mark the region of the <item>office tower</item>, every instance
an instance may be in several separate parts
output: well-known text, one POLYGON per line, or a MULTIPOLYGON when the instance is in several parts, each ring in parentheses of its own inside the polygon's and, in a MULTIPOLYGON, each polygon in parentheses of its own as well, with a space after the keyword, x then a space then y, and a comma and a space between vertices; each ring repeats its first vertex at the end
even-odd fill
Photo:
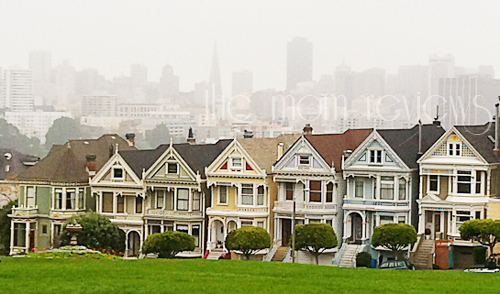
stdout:
POLYGON ((179 95, 179 77, 175 75, 172 66, 168 65, 163 67, 162 72, 160 79, 159 89, 160 93, 160 98, 168 100, 170 102, 178 102, 177 99, 179 95))
POLYGON ((138 64, 132 64, 131 67, 131 75, 133 86, 136 87, 142 86, 148 82, 148 69, 146 66, 138 64))
POLYGON ((75 95, 76 87, 76 72, 74 68, 69 64, 68 60, 64 60, 61 64, 56 67, 54 71, 55 84, 56 88, 56 105, 60 106, 60 108, 66 108, 71 104, 75 103, 76 99, 75 95))
POLYGON ((351 100, 355 99, 354 94, 354 74, 349 66, 343 64, 338 66, 337 66, 334 74, 335 84, 335 96, 341 101, 346 103, 341 106, 349 107, 351 100))
POLYGON ((293 40, 288 42, 287 49, 287 91, 295 90, 297 86, 297 83, 303 82, 307 82, 312 81, 312 43, 308 42, 306 38, 295 37, 293 40))
POLYGON ((248 70, 243 70, 241 71, 233 72, 232 77, 232 95, 233 97, 237 95, 245 95, 248 97, 252 94, 253 90, 253 77, 252 73, 248 70))
POLYGON ((32 111, 34 106, 33 85, 33 76, 31 70, 25 70, 18 68, 13 68, 4 71, 2 86, 2 92, 1 107, 6 108, 13 112, 26 111, 32 111))
POLYGON ((210 73, 208 86, 209 96, 211 100, 216 99, 218 103, 222 101, 222 93, 221 82, 219 62, 217 46, 217 43, 214 44, 213 56, 210 73))
POLYGON ((439 86, 438 88, 439 79, 450 78, 455 77, 455 70, 454 59, 453 55, 448 54, 447 56, 441 57, 437 55, 431 55, 429 58, 429 77, 428 75, 429 81, 429 96, 436 95, 438 94, 439 86))
POLYGON ((47 83, 51 82, 51 55, 50 51, 45 51, 41 50, 39 51, 34 51, 30 52, 29 57, 29 67, 33 73, 33 79, 34 83, 47 83))

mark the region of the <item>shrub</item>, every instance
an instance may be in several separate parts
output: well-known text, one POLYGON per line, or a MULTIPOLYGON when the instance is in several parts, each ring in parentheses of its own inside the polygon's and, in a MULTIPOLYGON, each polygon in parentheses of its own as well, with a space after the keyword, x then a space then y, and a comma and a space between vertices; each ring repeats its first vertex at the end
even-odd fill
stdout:
POLYGON ((439 265, 437 264, 433 264, 432 267, 433 270, 440 270, 441 269, 439 265))
POLYGON ((474 247, 473 250, 473 259, 475 264, 480 265, 484 265, 486 261, 486 257, 487 253, 486 254, 487 248, 483 247, 474 247))
POLYGON ((78 245, 87 246, 91 248, 100 248, 110 250, 114 250, 117 252, 123 252, 125 248, 125 235, 123 231, 119 229, 119 227, 111 222, 108 217, 93 212, 77 215, 71 218, 64 224, 61 239, 61 245, 68 245, 73 234, 67 231, 67 225, 76 223, 82 226, 82 231, 74 233, 78 236, 78 245))
POLYGON ((195 238, 187 233, 174 231, 168 231, 161 233, 156 233, 148 236, 142 247, 142 253, 145 254, 153 253, 154 254, 158 254, 158 258, 174 258, 176 254, 182 251, 191 251, 195 249, 195 238))
POLYGON ((459 228, 460 233, 463 240, 472 240, 489 247, 490 251, 489 251, 491 255, 498 240, 500 240, 500 221, 496 220, 488 219, 475 219, 473 220, 465 221, 459 228))
POLYGON ((377 226, 374 230, 372 237, 372 244, 374 247, 381 246, 386 248, 392 251, 397 261, 399 255, 404 248, 415 243, 417 240, 417 234, 414 227, 410 225, 402 223, 390 223, 377 226))
POLYGON ((11 228, 10 224, 11 220, 8 216, 12 211, 12 207, 17 204, 17 201, 11 201, 0 209, 0 255, 3 251, 3 253, 8 253, 10 246, 10 239, 11 233, 10 228, 11 228))
POLYGON ((269 233, 264 229, 260 227, 250 226, 245 226, 241 228, 231 231, 227 236, 225 241, 225 245, 227 249, 232 250, 237 250, 242 252, 245 256, 247 260, 254 254, 258 251, 267 248, 271 247, 271 238, 269 233))
POLYGON ((331 225, 322 223, 313 223, 315 224, 300 225, 296 225, 295 230, 296 235, 295 244, 296 248, 300 250, 309 251, 315 258, 316 264, 319 264, 318 258, 324 251, 324 250, 336 247, 338 243, 337 237, 331 225))
POLYGON ((356 259, 356 267, 370 267, 371 263, 371 256, 369 253, 365 252, 361 252, 357 254, 356 259))

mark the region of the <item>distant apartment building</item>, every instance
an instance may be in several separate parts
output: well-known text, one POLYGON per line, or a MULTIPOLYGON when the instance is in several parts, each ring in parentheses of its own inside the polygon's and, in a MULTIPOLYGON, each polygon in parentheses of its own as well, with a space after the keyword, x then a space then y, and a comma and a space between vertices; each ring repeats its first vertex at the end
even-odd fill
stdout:
POLYGON ((18 68, 4 70, 2 84, 2 93, 0 101, 0 107, 6 108, 13 112, 26 111, 32 111, 34 106, 33 85, 33 78, 32 71, 18 68))
POLYGON ((82 116, 115 116, 117 108, 117 95, 84 95, 82 99, 82 107, 81 112, 82 116))
POLYGON ((55 120, 64 117, 73 117, 70 112, 57 112, 53 111, 49 112, 40 111, 18 112, 8 111, 10 112, 5 112, 5 120, 9 123, 17 127, 21 133, 29 137, 35 137, 39 139, 42 144, 45 143, 45 138, 48 131, 52 125, 55 120))
POLYGON ((294 90, 299 82, 303 82, 312 81, 312 43, 308 42, 306 38, 296 37, 292 39, 294 40, 288 42, 287 49, 287 90, 294 90))
POLYGON ((153 104, 142 104, 136 103, 138 104, 122 104, 118 105, 118 113, 117 113, 119 117, 134 118, 136 118, 151 117, 153 113, 155 113, 159 111, 161 107, 159 106, 161 105, 153 104))

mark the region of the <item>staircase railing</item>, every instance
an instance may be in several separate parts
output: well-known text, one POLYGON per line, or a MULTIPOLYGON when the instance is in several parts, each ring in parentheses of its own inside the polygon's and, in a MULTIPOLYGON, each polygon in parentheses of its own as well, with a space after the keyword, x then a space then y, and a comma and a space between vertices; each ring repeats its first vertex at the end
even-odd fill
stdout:
POLYGON ((357 246, 356 250, 353 256, 352 265, 353 268, 357 267, 356 266, 356 258, 358 254, 364 250, 365 246, 366 245, 360 245, 358 246, 357 246))
POLYGON ((335 256, 332 262, 333 265, 340 265, 340 263, 345 252, 347 248, 347 242, 343 242, 345 243, 342 243, 341 247, 335 256))
POLYGON ((267 254, 263 257, 263 261, 267 261, 270 262, 274 256, 277 250, 280 246, 278 245, 274 245, 271 249, 268 254, 267 254))
POLYGON ((416 253, 418 249, 421 245, 424 239, 422 234, 419 234, 417 237, 417 241, 414 245, 410 252, 409 261, 409 262, 413 264, 415 263, 415 259, 416 253))
POLYGON ((282 261, 282 262, 286 262, 288 263, 292 262, 292 250, 293 249, 289 248, 285 256, 282 261))

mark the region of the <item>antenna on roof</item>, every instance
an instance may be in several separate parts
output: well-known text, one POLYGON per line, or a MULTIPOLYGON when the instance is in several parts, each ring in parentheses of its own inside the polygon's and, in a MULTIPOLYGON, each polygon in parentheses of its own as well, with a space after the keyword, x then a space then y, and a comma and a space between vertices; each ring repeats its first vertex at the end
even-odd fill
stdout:
POLYGON ((117 142, 115 150, 115 154, 117 154, 118 153, 119 145, 117 142))
POLYGON ((170 141, 170 147, 172 147, 173 143, 173 139, 171 136, 170 141))

